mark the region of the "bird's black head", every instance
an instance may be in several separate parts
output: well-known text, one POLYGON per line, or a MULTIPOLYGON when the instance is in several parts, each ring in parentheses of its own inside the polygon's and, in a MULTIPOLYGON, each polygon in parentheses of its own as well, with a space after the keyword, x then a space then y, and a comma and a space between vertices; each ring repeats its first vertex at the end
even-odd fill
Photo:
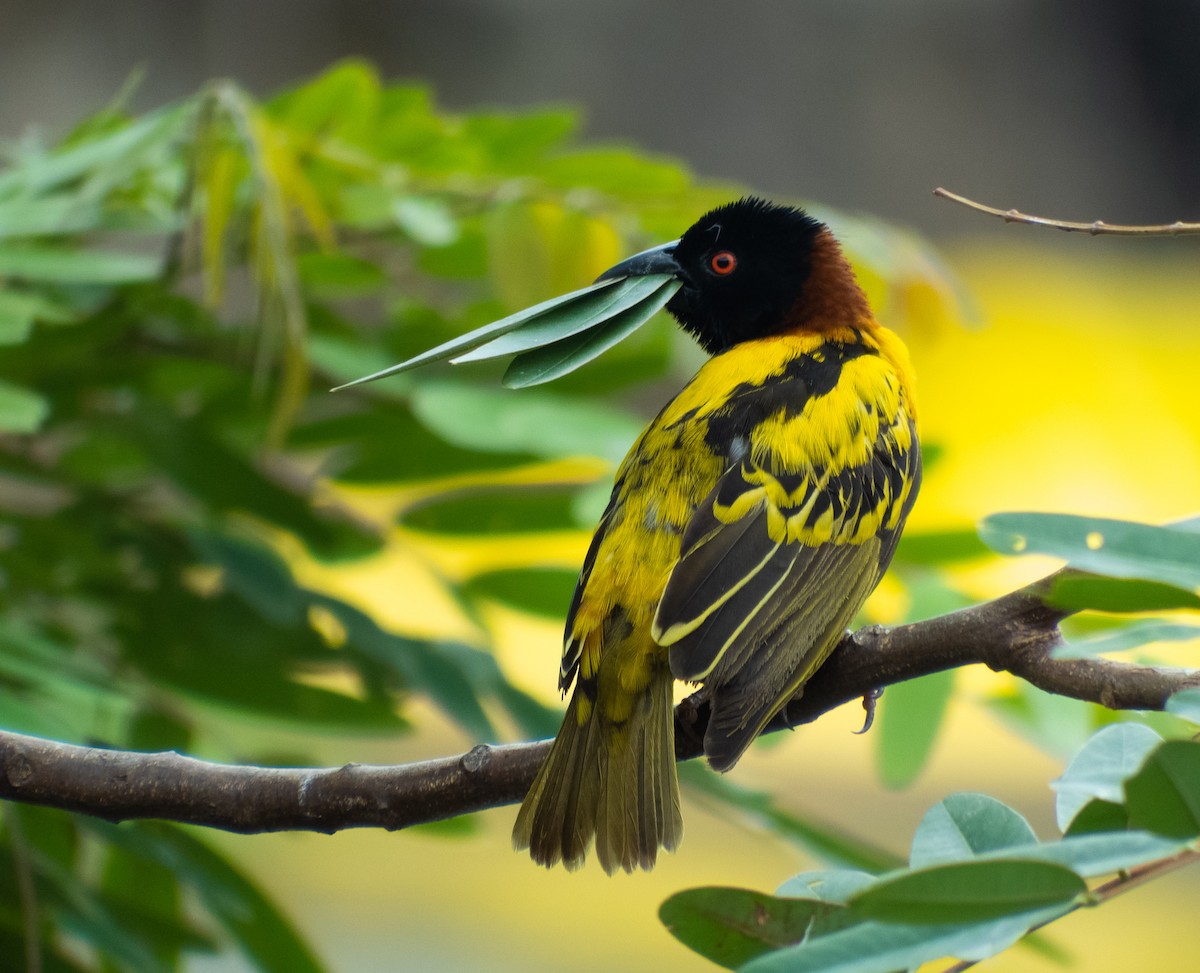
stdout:
POLYGON ((601 279, 664 272, 678 277, 683 285, 666 307, 686 330, 693 334, 707 351, 714 355, 742 341, 766 336, 786 329, 791 323, 791 314, 803 294, 811 272, 814 247, 825 226, 798 209, 775 205, 760 199, 748 197, 711 210, 686 231, 678 241, 638 254, 602 275, 601 279))

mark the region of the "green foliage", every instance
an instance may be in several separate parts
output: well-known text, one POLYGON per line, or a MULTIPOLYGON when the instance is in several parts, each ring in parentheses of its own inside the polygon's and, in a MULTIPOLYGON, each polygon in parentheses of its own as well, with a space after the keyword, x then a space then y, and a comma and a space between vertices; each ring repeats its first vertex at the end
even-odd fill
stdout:
MULTIPOLYGON (((595 519, 597 463, 546 484, 536 465, 569 456, 619 461, 642 425, 611 398, 633 383, 667 376, 675 358, 660 322, 548 391, 515 395, 476 375, 452 381, 437 372, 330 395, 329 388, 440 343, 466 363, 517 355, 505 382, 521 386, 573 371, 647 322, 674 291, 666 279, 611 283, 568 296, 625 255, 686 224, 734 191, 698 185, 677 162, 577 144, 570 112, 445 114, 419 85, 384 86, 370 66, 351 60, 263 104, 227 81, 139 118, 113 104, 56 145, 25 141, 0 171, 0 541, 0 727, 77 741, 265 760, 229 750, 239 722, 297 734, 296 756, 324 735, 408 732, 410 699, 426 698, 473 740, 497 740, 499 719, 531 736, 551 733, 556 715, 512 684, 485 646, 389 632, 359 607, 298 580, 292 559, 348 563, 399 543, 388 517, 356 510, 340 484, 429 484, 399 518, 432 538, 507 533, 515 545, 595 519)), ((218 853, 173 828, 100 829, 60 814, 22 809, 0 833, 0 855, 29 872, 42 909, 40 948, 48 968, 178 969, 188 953, 234 943, 257 969, 319 969, 319 963, 255 888, 218 853), (109 862, 102 885, 82 880, 79 853, 42 853, 52 837, 59 849, 95 846, 109 862), (88 946, 95 963, 60 953, 56 937, 65 930, 88 946), (183 917, 183 900, 199 902, 205 932, 183 917)), ((573 583, 571 573, 528 557, 526 564, 445 583, 471 620, 479 603, 498 601, 561 617, 573 583)), ((18 892, 6 887, 3 955, 18 955, 18 892)))
POLYGON ((1194 724, 1200 724, 1200 688, 1192 688, 1179 691, 1169 698, 1166 705, 1166 711, 1177 715, 1194 724))
POLYGON ((696 763, 679 766, 680 780, 688 784, 693 796, 714 802, 715 806, 736 810, 743 818, 766 828, 824 861, 847 869, 877 872, 893 868, 903 862, 900 857, 870 840, 854 834, 837 825, 792 813, 781 807, 772 795, 735 784, 728 777, 712 774, 696 763))
POLYGON ((1068 764, 1064 772, 1052 785, 1057 794, 1056 817, 1059 828, 1065 833, 1069 831, 1080 813, 1093 801, 1104 801, 1114 805, 1121 801, 1123 781, 1141 765, 1149 752, 1162 742, 1162 738, 1150 728, 1135 724, 1115 724, 1101 730, 1093 736, 1068 764))
POLYGON ((698 888, 679 893, 666 901, 660 909, 660 919, 675 936, 706 958, 727 968, 734 969, 762 954, 775 950, 832 927, 844 911, 839 904, 815 898, 783 898, 738 888, 698 888))
MULTIPOLYGON (((533 300, 581 286, 632 247, 619 230, 655 220, 683 226, 713 197, 675 163, 597 152, 570 143, 575 120, 564 112, 447 116, 419 86, 385 87, 368 65, 349 61, 264 105, 227 82, 137 119, 113 105, 54 146, 25 141, 0 171, 0 549, 0 726, 69 740, 255 758, 227 750, 239 721, 298 733, 297 753, 323 734, 408 732, 408 700, 424 696, 475 740, 495 740, 497 716, 533 736, 549 732, 554 714, 512 685, 487 648, 387 631, 359 608, 299 581, 283 550, 330 562, 366 558, 393 542, 388 521, 355 511, 337 490, 337 482, 415 482, 481 475, 474 519, 436 494, 405 516, 427 532, 528 531, 551 521, 491 508, 497 475, 520 497, 522 473, 543 456, 622 454, 639 425, 586 393, 520 399, 492 388, 439 381, 330 396, 327 388, 533 300), (548 419, 564 415, 576 428, 547 438, 548 419)), ((186 954, 235 943, 257 969, 320 969, 287 921, 220 854, 173 828, 97 828, 61 814, 19 808, 0 831, 4 956, 22 955, 16 869, 28 874, 40 908, 40 951, 47 969, 179 969, 186 954), (84 845, 109 862, 101 885, 82 877, 84 845), (64 931, 88 946, 87 961, 58 948, 64 931), (205 932, 183 917, 183 899, 199 902, 205 932)), ((603 378, 608 389, 665 372, 670 362, 660 350, 603 378)), ((505 597, 515 585, 491 576, 450 592, 466 602, 505 597)), ((584 475, 557 489, 554 525, 573 528, 573 492, 591 481, 584 475)), ((620 308, 651 311, 640 291, 620 308)))
POLYGON ((1040 842, 1022 816, 997 800, 980 794, 953 794, 929 810, 914 835, 908 867, 873 875, 855 869, 801 874, 785 883, 775 896, 739 889, 700 889, 676 894, 663 905, 662 920, 677 938, 717 964, 750 972, 794 970, 887 973, 947 956, 976 961, 1000 952, 1033 930, 1079 907, 1096 904, 1120 890, 1132 869, 1168 866, 1200 836, 1200 742, 1165 741, 1141 727, 1115 726, 1103 731, 1078 754, 1059 784, 1059 823, 1071 825, 1065 838, 1040 842), (1115 827, 1080 829, 1080 804, 1095 795, 1120 812, 1115 827), (1091 892, 1088 880, 1116 874, 1117 878, 1091 892))
MULTIPOLYGON (((694 360, 654 313, 671 295, 667 281, 586 286, 622 256, 670 237, 738 189, 698 184, 678 162, 578 142, 571 112, 446 114, 420 85, 385 86, 369 66, 351 60, 264 103, 226 82, 139 118, 111 105, 54 145, 25 139, 0 170, 0 727, 74 741, 270 762, 267 754, 243 751, 238 730, 265 726, 294 740, 295 756, 348 734, 408 733, 419 698, 474 740, 496 740, 506 725, 532 737, 552 733, 557 714, 516 687, 489 650, 478 607, 496 602, 559 617, 575 573, 539 558, 539 538, 594 523, 608 497, 606 474, 694 360), (514 563, 443 580, 477 634, 472 644, 390 630, 301 569, 359 562, 396 546, 422 561, 424 542, 503 533, 514 563), (463 361, 452 379, 444 366, 329 395, 328 388, 389 367, 449 357, 463 361), (358 506, 349 485, 405 487, 392 511, 358 506), (554 379, 554 388, 517 394, 502 388, 554 379), (505 374, 488 360, 516 355, 505 374)), ((1128 795, 1121 785, 1135 768, 1101 748, 1064 776, 1072 838, 1037 845, 1008 811, 977 797, 948 799, 919 833, 910 870, 889 850, 693 767, 683 769, 693 793, 781 835, 842 869, 796 876, 776 896, 722 888, 680 893, 663 913, 679 936, 719 963, 763 969, 898 969, 938 955, 986 956, 1077 901, 1077 879, 1165 856, 1192 824, 1191 752, 1162 751, 1128 795), (1088 834, 1136 821, 1169 837, 1123 830, 1106 854, 1088 834)), ((44 970, 181 970, 195 954, 233 948, 255 969, 317 970, 323 964, 247 875, 191 831, 153 823, 115 828, 63 813, 9 806, 0 818, 0 957, 20 957, 29 913, 44 970)), ((1190 529, 1019 521, 993 524, 1096 574, 1064 576, 1053 596, 1084 607, 1123 612, 1198 607, 1190 529), (1101 562, 1086 540, 1093 529, 1104 532, 1101 562)), ((867 221, 822 213, 847 234, 848 249, 877 304, 897 328, 962 311, 961 294, 928 250, 908 235, 867 221)), ((898 690, 881 715, 885 773, 895 786, 915 778, 936 741, 950 676, 898 690)), ((974 534, 957 530, 905 537, 895 561, 917 618, 962 604, 941 569, 984 553, 974 534)), ((1183 633, 1160 626, 1100 634, 1100 652, 1183 633)), ((1179 716, 1195 714, 1195 700, 1179 699, 1179 716)))
POLYGON ((636 330, 664 306, 681 285, 666 275, 650 275, 600 283, 541 303, 481 327, 398 364, 345 384, 342 389, 394 375, 437 361, 450 360, 454 365, 516 355, 502 381, 507 388, 523 388, 557 379, 586 364, 636 330))
POLYGON ((1200 627, 1192 624, 1154 620, 1143 620, 1084 639, 1073 641, 1056 649, 1054 655, 1059 658, 1077 658, 1124 651, 1153 643, 1175 641, 1187 641, 1200 638, 1200 627))
POLYGON ((954 672, 950 670, 906 682, 890 688, 880 709, 876 740, 876 761, 881 780, 888 787, 901 788, 913 782, 927 763, 938 735, 954 686, 954 672))
POLYGON ((981 537, 992 548, 1002 553, 1042 553, 1062 557, 1074 568, 1110 578, 1134 579, 1160 583, 1195 593, 1200 586, 1200 533, 1181 527, 1159 527, 1110 519, 1039 513, 996 514, 985 519, 980 528, 981 537))

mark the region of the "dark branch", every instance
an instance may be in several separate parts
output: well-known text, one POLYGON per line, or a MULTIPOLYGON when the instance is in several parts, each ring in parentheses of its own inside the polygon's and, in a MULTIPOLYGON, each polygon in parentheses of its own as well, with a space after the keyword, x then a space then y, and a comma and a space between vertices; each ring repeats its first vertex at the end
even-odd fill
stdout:
MULTIPOLYGON (((0 731, 0 798, 81 812, 116 821, 137 818, 162 818, 246 833, 287 830, 330 832, 352 827, 401 828, 512 803, 522 798, 549 746, 548 742, 476 747, 465 755, 400 766, 347 765, 339 768, 286 769, 220 765, 168 753, 145 754, 68 745, 0 731)), ((1099 659, 1053 659, 1050 651, 1061 642, 1058 625, 1069 612, 1048 607, 1043 600, 1053 580, 1049 578, 995 600, 934 619, 892 628, 870 627, 848 636, 769 731, 810 721, 833 708, 885 686, 938 671, 977 663, 1014 674, 1045 690, 1118 709, 1161 709, 1169 695, 1200 683, 1200 672, 1132 666, 1099 659)), ((705 703, 684 702, 676 712, 676 744, 679 760, 699 757, 708 714, 705 703)))

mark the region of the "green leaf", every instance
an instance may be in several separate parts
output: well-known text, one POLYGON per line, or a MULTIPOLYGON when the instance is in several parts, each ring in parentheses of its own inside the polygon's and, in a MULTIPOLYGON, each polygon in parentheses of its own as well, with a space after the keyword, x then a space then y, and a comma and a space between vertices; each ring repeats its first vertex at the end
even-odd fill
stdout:
POLYGON ((926 814, 914 835, 910 857, 910 867, 917 868, 948 862, 966 860, 985 853, 1037 842, 1036 836, 1023 816, 998 800, 980 793, 961 793, 952 795, 932 807, 926 814))
POLYGON ((412 685, 428 695, 476 741, 495 741, 500 737, 481 703, 479 689, 464 664, 463 656, 479 651, 455 644, 407 640, 407 658, 404 664, 412 685))
POLYGON ((446 247, 456 242, 460 234, 460 227, 449 206, 439 200, 420 196, 402 196, 392 202, 390 212, 395 224, 414 241, 426 247, 446 247))
POLYGON ((426 836, 443 839, 457 840, 481 836, 485 831, 478 814, 463 814, 456 817, 410 825, 406 830, 426 836))
POLYGON ((605 281, 567 294, 552 298, 476 329, 402 362, 382 370, 338 386, 334 391, 359 385, 413 369, 419 366, 452 358, 469 351, 520 327, 541 315, 572 306, 581 300, 590 301, 599 292, 614 288, 617 281, 605 281))
POLYGON ((974 600, 949 585, 948 576, 945 572, 919 568, 913 572, 899 568, 909 603, 904 619, 909 622, 935 618, 948 614, 973 604, 974 600))
POLYGON ((1065 867, 1038 860, 997 859, 964 861, 939 865, 885 877, 850 899, 849 905, 859 914, 886 922, 924 924, 950 924, 990 920, 1054 906, 1066 906, 1087 892, 1087 886, 1079 876, 1065 867))
POLYGON ((866 872, 848 869, 814 870, 800 873, 787 880, 777 891, 777 895, 788 897, 813 898, 835 903, 842 904, 875 881, 876 876, 866 872))
POLYGON ((641 431, 641 423, 606 404, 556 395, 542 391, 516 395, 509 391, 438 382, 422 384, 415 389, 410 402, 414 413, 430 430, 456 446, 490 452, 522 453, 550 457, 592 455, 619 462, 641 431))
POLYGON ((518 197, 513 199, 499 200, 482 214, 482 229, 486 244, 487 274, 495 292, 506 307, 522 308, 546 294, 561 290, 555 278, 563 241, 554 217, 562 213, 552 205, 518 197))
POLYGON ((1200 533, 1200 515, 1198 515, 1171 522, 1169 525, 1174 528, 1194 533, 1200 533))
POLYGON ((22 343, 29 337, 34 321, 40 319, 58 322, 72 319, 73 315, 71 311, 39 294, 0 288, 0 345, 13 345, 22 343))
POLYGON ((484 452, 452 445, 432 432, 406 409, 384 402, 375 402, 371 411, 339 415, 298 426, 289 436, 289 445, 295 448, 313 448, 323 450, 325 474, 342 482, 395 484, 407 481, 444 477, 467 473, 472 474, 515 467, 529 459, 526 453, 484 452))
POLYGON ((878 872, 896 868, 903 864, 903 859, 886 849, 835 825, 790 813, 776 806, 772 794, 751 790, 735 784, 726 777, 718 776, 692 761, 679 766, 680 780, 686 784, 691 794, 717 803, 723 814, 728 807, 739 811, 755 822, 833 865, 870 872, 878 872))
POLYGON ((101 209, 95 200, 87 199, 73 193, 61 193, 52 195, 16 198, 0 202, 0 239, 21 237, 60 236, 84 232, 98 228, 100 223, 101 209))
POLYGON ((1107 578, 1091 575, 1066 574, 1055 578, 1047 603, 1054 607, 1072 610, 1088 609, 1112 612, 1130 612, 1161 611, 1182 608, 1200 609, 1200 594, 1181 590, 1177 587, 1157 582, 1134 579, 1107 578))
POLYGON ((0 277, 10 277, 50 283, 73 284, 117 284, 151 280, 160 275, 162 260, 160 256, 94 249, 72 249, 61 246, 0 245, 0 277))
POLYGON ((252 463, 244 454, 214 437, 209 426, 198 419, 186 420, 153 411, 147 403, 135 416, 132 427, 121 427, 119 433, 130 437, 177 487, 214 511, 250 513, 268 523, 293 532, 324 556, 334 556, 371 550, 379 545, 376 537, 330 518, 320 516, 307 498, 269 476, 252 463))
POLYGON ((955 676, 953 669, 892 685, 882 698, 876 737, 876 767, 885 787, 902 788, 914 781, 929 759, 953 691, 955 676))
POLYGON ((21 344, 27 340, 32 329, 34 315, 14 306, 7 299, 13 295, 0 290, 0 346, 21 344))
POLYGON ((496 739, 496 732, 481 703, 476 684, 462 661, 474 655, 475 650, 457 651, 453 643, 428 643, 386 631, 365 613, 337 599, 313 593, 311 603, 330 612, 345 629, 346 641, 343 651, 351 650, 364 655, 403 675, 407 687, 425 694, 477 741, 496 739))
POLYGON ((1018 733, 1045 752, 1066 760, 1085 744, 1094 728, 1088 704, 1072 698, 1046 692, 1028 683, 1021 681, 1016 684, 1012 693, 987 699, 987 707, 1018 733))
MULTIPOLYGON (((424 247, 417 255, 416 266, 422 273, 434 278, 463 281, 476 281, 486 276, 488 269, 488 255, 484 239, 476 230, 477 220, 465 219, 458 224, 459 234, 453 241, 434 247, 424 247)), ((395 219, 389 208, 386 214, 389 225, 395 219)), ((355 196, 367 195, 357 192, 355 196)))
POLYGON ((1166 701, 1165 710, 1194 724, 1200 725, 1200 687, 1191 687, 1175 693, 1166 701))
MULTIPOLYGON (((47 692, 72 691, 91 698, 93 704, 115 705, 120 699, 125 687, 114 684, 111 667, 92 655, 81 653, 34 628, 30 623, 11 618, 0 618, 0 673, 17 683, 38 687, 47 692)), ((70 605, 64 602, 63 608, 69 613, 70 605)))
POLYGON ((1163 743, 1146 760, 1140 769, 1125 782, 1125 795, 1131 826, 1168 836, 1190 839, 1200 834, 1200 743, 1188 740, 1174 740, 1163 743))
POLYGON ((49 414, 49 403, 42 397, 24 388, 0 381, 0 432, 23 434, 33 433, 39 428, 49 414))
POLYGON ((632 309, 666 289, 673 293, 680 285, 667 275, 650 275, 621 279, 615 287, 583 292, 583 297, 536 316, 517 328, 452 359, 454 364, 491 360, 551 344, 587 331, 632 309))
POLYGON ((669 932, 685 945, 711 961, 732 970, 766 952, 803 940, 816 922, 841 909, 838 905, 820 900, 779 898, 761 892, 729 887, 694 888, 677 893, 666 900, 659 910, 659 917, 669 932))
POLYGON ((217 945, 182 916, 180 883, 174 872, 150 857, 131 853, 127 848, 107 843, 103 875, 103 897, 123 928, 153 950, 156 958, 164 970, 177 970, 183 951, 213 953, 217 945))
MULTIPOLYGON (((0 175, 0 197, 18 193, 34 194, 42 193, 85 176, 95 179, 106 172, 118 171, 126 181, 138 161, 172 143, 183 125, 188 122, 195 108, 195 99, 154 111, 136 120, 34 158, 29 164, 13 166, 0 175)), ((97 191, 97 186, 88 186, 91 191, 97 191)))
POLYGON ((1069 838, 1099 833, 1110 833, 1126 831, 1129 827, 1128 809, 1121 803, 1115 803, 1093 798, 1087 802, 1071 821, 1065 833, 1069 838))
POLYGON ((1073 640, 1055 648, 1052 653, 1053 658, 1084 658, 1108 653, 1125 651, 1155 642, 1168 641, 1183 641, 1200 639, 1200 626, 1156 620, 1148 620, 1133 623, 1118 629, 1077 641, 1073 640))
POLYGON ((1069 910, 1065 906, 1055 906, 989 922, 949 925, 919 925, 873 922, 863 922, 760 957, 742 967, 742 973, 894 973, 898 970, 914 969, 924 963, 948 956, 955 956, 980 960, 1001 951, 1034 926, 1052 919, 1069 910))
POLYGON ((10 691, 6 690, 0 694, 3 700, 3 705, 0 709, 0 729, 40 736, 49 739, 69 739, 75 736, 75 729, 64 726, 57 714, 48 711, 47 703, 42 699, 27 700, 13 695, 10 691))
POLYGON ((462 587, 463 594, 473 598, 486 598, 502 602, 520 610, 558 620, 565 619, 578 579, 578 571, 556 568, 531 567, 500 570, 482 573, 471 578, 462 587))
POLYGON ((295 261, 302 285, 312 297, 341 298, 371 294, 381 289, 387 282, 387 277, 376 263, 344 253, 309 252, 300 254, 295 261))
MULTIPOLYGON (((568 395, 600 396, 612 401, 619 393, 628 388, 659 381, 671 382, 671 369, 689 366, 676 363, 677 340, 683 338, 659 313, 642 327, 589 363, 587 368, 578 369, 556 380, 556 389, 568 395)), ((597 334, 605 332, 605 325, 595 330, 597 334)), ((693 350, 689 348, 686 353, 690 355, 693 350)))
POLYGON ((977 531, 969 528, 914 533, 906 532, 902 537, 895 554, 895 563, 902 564, 932 566, 974 559, 987 555, 988 549, 982 542, 977 531))
POLYGON ((237 708, 260 719, 270 719, 314 729, 396 733, 406 728, 390 697, 378 692, 346 690, 310 684, 313 671, 338 671, 354 657, 329 647, 307 623, 280 626, 239 595, 223 592, 203 598, 181 587, 163 586, 154 591, 126 593, 122 624, 113 632, 123 645, 126 659, 146 678, 188 697, 237 708))
POLYGON ((35 870, 55 907, 62 928, 72 936, 88 944, 94 949, 111 957, 124 968, 166 973, 167 967, 157 962, 152 951, 113 911, 103 896, 96 894, 80 881, 76 873, 37 854, 34 858, 35 870))
MULTIPOLYGON (((309 338, 308 347, 309 355, 314 365, 327 375, 339 381, 362 372, 367 369, 381 369, 392 356, 385 354, 379 349, 352 338, 314 332, 309 338)), ((408 383, 400 382, 384 389, 397 395, 406 389, 408 383)), ((321 313, 317 308, 310 315, 310 321, 320 321, 321 313)))
POLYGON ((533 486, 525 487, 514 486, 456 492, 445 496, 430 498, 404 510, 399 521, 412 529, 447 535, 473 535, 492 536, 500 534, 569 530, 575 527, 572 515, 574 491, 533 486))
POLYGON ((681 285, 672 280, 662 286, 649 297, 588 331, 521 354, 510 364, 501 382, 508 388, 518 389, 544 383, 563 376, 591 361, 621 341, 646 322, 666 304, 681 285))
POLYGON ((230 861, 205 843, 176 827, 159 824, 139 824, 136 838, 128 838, 121 829, 96 822, 90 825, 111 841, 148 857, 171 869, 194 894, 257 969, 269 973, 323 973, 323 967, 291 923, 251 880, 234 867, 230 861))
POLYGON ((1136 723, 1122 722, 1105 727, 1096 733, 1072 759, 1061 776, 1050 784, 1056 793, 1056 818, 1059 828, 1065 832, 1079 812, 1094 798, 1118 804, 1123 798, 1122 784, 1144 761, 1147 754, 1162 742, 1162 737, 1147 727, 1136 723))
POLYGON ((1140 831, 1120 831, 1113 833, 1093 833, 1068 836, 1061 841, 1014 847, 986 857, 993 860, 1001 858, 1021 858, 1051 862, 1062 865, 1084 878, 1091 878, 1126 870, 1151 862, 1171 857, 1186 847, 1187 841, 1170 839, 1140 831))
POLYGON ((522 175, 552 148, 556 147, 578 128, 578 119, 575 112, 564 110, 542 110, 517 116, 484 112, 472 115, 464 120, 464 132, 472 142, 481 146, 495 164, 514 169, 522 175))
POLYGON ((343 140, 356 141, 370 137, 378 115, 381 94, 378 74, 372 65, 360 59, 346 59, 334 65, 309 82, 278 98, 269 106, 272 116, 297 133, 307 133, 325 140, 343 140))
POLYGON ((665 305, 681 284, 667 275, 652 275, 599 283, 544 302, 474 330, 405 361, 338 387, 346 388, 402 372, 429 363, 449 358, 456 364, 487 360, 520 353, 506 374, 505 384, 514 388, 537 384, 564 375, 594 358, 637 329, 665 305))
POLYGON ((240 596, 265 618, 280 626, 298 626, 303 623, 306 606, 306 593, 296 584, 291 571, 279 555, 260 544, 210 531, 192 530, 190 534, 191 542, 201 560, 221 567, 223 585, 240 596))
POLYGON ((1172 527, 1163 527, 1118 520, 1043 513, 994 514, 980 524, 980 534, 985 543, 1001 553, 1042 553, 1064 558, 1072 567, 1110 577, 1133 578, 1172 585, 1194 594, 1200 592, 1200 534, 1172 527))
POLYGON ((674 160, 658 159, 623 148, 578 149, 557 154, 545 162, 539 175, 551 184, 577 189, 581 186, 589 186, 602 191, 608 191, 626 199, 635 194, 642 194, 659 197, 686 189, 690 180, 687 170, 674 160))

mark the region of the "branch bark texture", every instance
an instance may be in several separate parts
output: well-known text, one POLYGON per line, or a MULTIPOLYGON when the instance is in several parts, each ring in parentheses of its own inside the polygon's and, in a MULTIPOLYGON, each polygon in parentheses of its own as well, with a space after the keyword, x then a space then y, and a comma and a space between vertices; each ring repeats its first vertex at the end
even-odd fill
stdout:
MULTIPOLYGON (((506 745, 479 745, 463 755, 399 766, 348 765, 335 768, 269 768, 216 764, 172 753, 138 753, 71 745, 0 731, 0 798, 66 809, 114 821, 142 818, 161 818, 242 833, 295 830, 329 833, 352 827, 380 827, 393 830, 516 802, 523 797, 549 747, 549 741, 506 745)), ((1099 659, 1054 659, 1050 651, 1061 642, 1058 624, 1070 613, 1045 604, 1053 577, 994 600, 934 619, 891 628, 870 627, 849 635, 767 732, 807 722, 844 703, 905 680, 959 666, 981 664, 1018 676, 1047 691, 1120 709, 1161 710, 1170 694, 1200 684, 1200 672, 1140 667, 1099 659)), ((708 717, 707 704, 688 701, 676 709, 677 759, 692 759, 702 754, 701 742, 708 717)))

